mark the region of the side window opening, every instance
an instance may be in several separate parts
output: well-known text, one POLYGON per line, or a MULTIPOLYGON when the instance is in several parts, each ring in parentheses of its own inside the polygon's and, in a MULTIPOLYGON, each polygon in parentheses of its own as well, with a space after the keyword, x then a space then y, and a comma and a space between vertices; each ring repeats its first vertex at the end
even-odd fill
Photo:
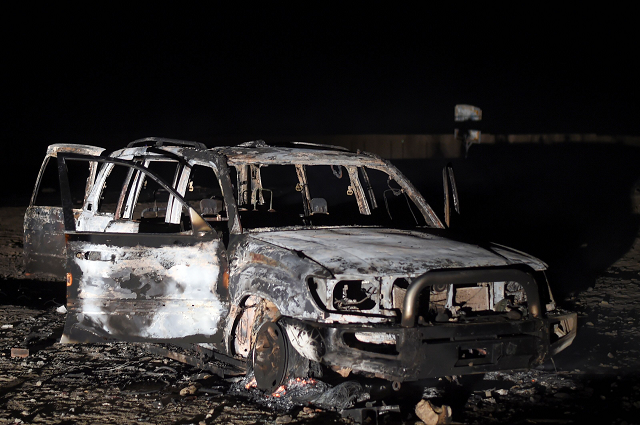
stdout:
MULTIPOLYGON (((45 170, 41 177, 37 193, 34 201, 34 205, 39 206, 46 206, 61 207, 61 196, 58 175, 57 162, 55 157, 49 157, 45 166, 45 170)), ((74 210, 82 208, 85 196, 85 192, 90 174, 90 167, 88 163, 84 162, 67 162, 67 168, 68 172, 73 205, 74 210)))
MULTIPOLYGON (((178 206, 180 213, 178 222, 170 223, 167 216, 170 198, 174 197, 157 182, 143 172, 120 164, 106 164, 105 166, 112 168, 104 183, 98 208, 99 212, 113 217, 111 222, 106 225, 105 232, 128 233, 178 233, 188 231, 192 228, 188 210, 183 206, 178 206), (132 213, 127 211, 132 208, 132 213)), ((154 161, 148 167, 167 179, 166 182, 176 182, 178 170, 176 162, 168 162, 154 161)))
MULTIPOLYGON (((138 221, 144 219, 151 220, 157 222, 164 222, 168 212, 170 194, 160 185, 153 179, 138 171, 139 176, 137 180, 139 186, 131 189, 137 191, 137 201, 135 198, 135 193, 132 194, 133 204, 133 211, 131 215, 132 219, 138 221)), ((175 162, 155 161, 148 162, 147 168, 159 175, 165 182, 175 187, 179 165, 175 162)))
MULTIPOLYGON (((191 169, 183 197, 191 207, 195 209, 202 217, 212 225, 218 222, 228 221, 227 210, 217 176, 211 167, 198 165, 193 165, 191 169)), ((217 227, 226 229, 227 225, 217 227)))
MULTIPOLYGON (((100 213, 106 213, 115 216, 119 201, 126 181, 130 173, 130 169, 131 168, 115 164, 105 164, 104 167, 110 167, 111 169, 102 186, 97 211, 100 213)), ((66 161, 67 164, 75 161, 66 161)))

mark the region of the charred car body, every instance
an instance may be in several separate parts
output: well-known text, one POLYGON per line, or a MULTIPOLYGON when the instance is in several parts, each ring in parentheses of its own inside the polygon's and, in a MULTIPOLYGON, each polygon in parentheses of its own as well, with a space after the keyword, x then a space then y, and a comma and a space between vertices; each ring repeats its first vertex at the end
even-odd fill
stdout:
MULTIPOLYGON (((51 145, 43 164, 25 220, 27 271, 66 276, 68 315, 62 342, 99 342, 118 340, 197 346, 200 352, 240 367, 252 365, 259 388, 271 391, 289 376, 302 376, 322 368, 346 375, 351 373, 399 382, 435 377, 534 367, 572 343, 576 330, 576 314, 557 310, 544 274, 546 264, 528 255, 499 245, 480 246, 448 238, 448 230, 414 187, 396 168, 376 155, 302 143, 280 148, 257 142, 210 149, 195 143, 148 137, 107 155, 100 148, 76 145, 51 145), (48 167, 60 176, 59 206, 41 199, 48 167)), ((456 193, 451 174, 445 173, 446 193, 456 193)), ((457 204, 457 196, 448 196, 451 205, 457 204)))

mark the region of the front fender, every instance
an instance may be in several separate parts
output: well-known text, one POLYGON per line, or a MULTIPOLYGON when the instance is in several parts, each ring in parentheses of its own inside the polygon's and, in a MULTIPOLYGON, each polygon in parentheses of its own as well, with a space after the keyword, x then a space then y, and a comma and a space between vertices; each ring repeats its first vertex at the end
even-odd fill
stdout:
POLYGON ((323 275, 327 272, 317 264, 299 255, 295 252, 256 240, 246 235, 242 235, 230 245, 231 259, 229 278, 229 293, 232 304, 237 305, 248 296, 254 295, 274 303, 282 315, 302 319, 320 319, 324 317, 324 312, 315 305, 306 282, 307 275, 323 275))

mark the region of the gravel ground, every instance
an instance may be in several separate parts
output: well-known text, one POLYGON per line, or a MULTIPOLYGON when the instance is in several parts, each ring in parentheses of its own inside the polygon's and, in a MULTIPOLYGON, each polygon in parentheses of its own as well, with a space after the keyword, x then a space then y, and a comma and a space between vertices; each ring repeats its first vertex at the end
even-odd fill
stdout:
MULTIPOLYGON (((148 354, 143 346, 125 343, 69 345, 57 344, 64 322, 64 312, 57 311, 64 300, 65 287, 62 283, 29 280, 24 277, 22 265, 22 217, 24 207, 0 208, 0 423, 15 423, 224 424, 268 424, 281 423, 304 424, 350 423, 338 414, 311 406, 300 406, 285 411, 277 409, 278 401, 255 392, 238 390, 237 378, 224 380, 179 362, 148 354), (15 357, 16 349, 28 349, 28 357, 15 357)), ((401 394, 391 394, 385 402, 401 404, 402 413, 388 413, 380 417, 380 423, 420 423, 413 411, 416 401, 423 397, 438 405, 452 405, 454 421, 468 423, 597 423, 640 424, 640 240, 639 234, 634 245, 625 256, 599 275, 593 287, 558 301, 563 307, 579 312, 579 335, 573 345, 539 369, 527 372, 487 374, 483 377, 418 383, 404 386, 401 394)))

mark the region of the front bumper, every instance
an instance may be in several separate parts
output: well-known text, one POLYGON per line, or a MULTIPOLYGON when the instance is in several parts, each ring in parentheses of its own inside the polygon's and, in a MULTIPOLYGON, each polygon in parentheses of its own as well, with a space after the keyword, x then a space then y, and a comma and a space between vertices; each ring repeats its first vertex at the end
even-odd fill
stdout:
POLYGON ((393 326, 333 325, 305 322, 287 319, 288 323, 296 322, 295 327, 304 327, 314 334, 322 337, 321 351, 317 356, 323 364, 337 368, 346 368, 392 381, 412 381, 428 378, 530 368, 540 364, 547 358, 570 345, 576 335, 577 313, 558 313, 543 317, 514 321, 498 316, 462 323, 449 323, 410 327, 393 326), (386 343, 363 342, 357 335, 366 335, 370 341, 381 341, 386 339, 386 343))

